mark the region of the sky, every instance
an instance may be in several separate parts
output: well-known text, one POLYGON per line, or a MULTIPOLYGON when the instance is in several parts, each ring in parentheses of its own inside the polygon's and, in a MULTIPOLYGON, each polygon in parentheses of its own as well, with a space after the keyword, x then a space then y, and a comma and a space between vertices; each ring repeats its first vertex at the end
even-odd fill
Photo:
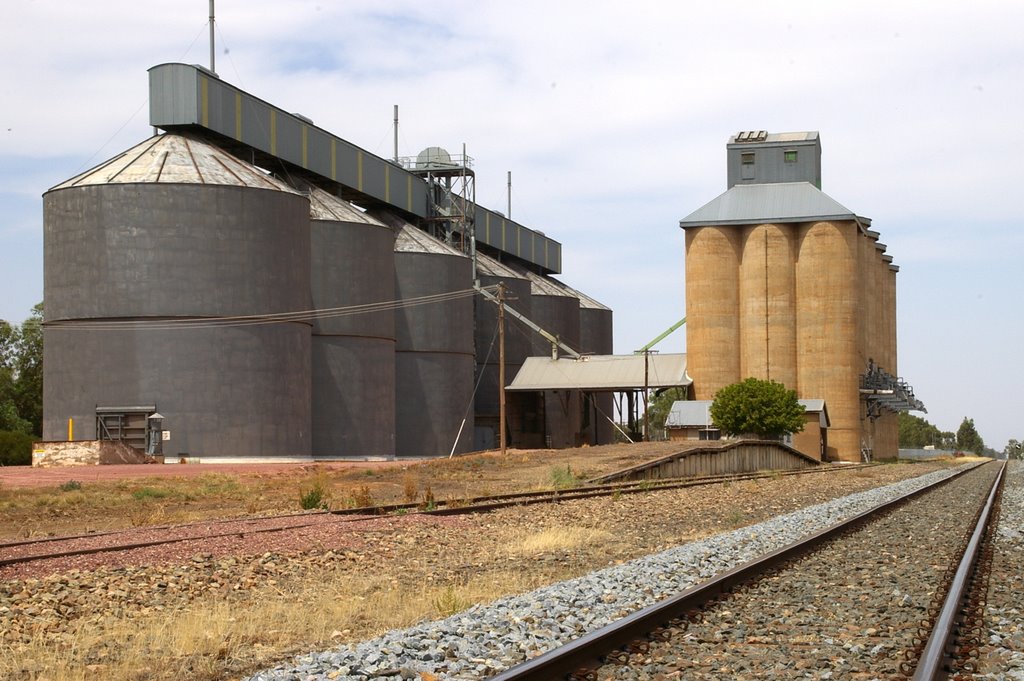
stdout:
MULTIPOLYGON (((1018 171, 1024 166, 1024 40, 1024 2, 658 2, 450 0, 444 3, 367 0, 219 0, 216 5, 216 70, 222 78, 380 156, 393 154, 393 105, 400 105, 399 154, 409 157, 432 145, 474 157, 478 203, 504 212, 507 172, 512 171, 512 217, 563 244, 562 280, 613 308, 615 353, 638 349, 685 314, 683 218, 726 190, 725 145, 740 130, 820 131, 823 191, 858 215, 869 217, 901 269, 897 279, 899 375, 912 385, 936 427, 953 432, 969 416, 988 445, 1000 451, 1010 438, 1024 440, 1024 362, 1020 361, 1024 329, 1024 238, 1018 171)), ((0 318, 20 323, 43 296, 42 195, 49 188, 149 137, 147 68, 167 61, 209 65, 208 0, 101 1, 20 0, 5 7, 0 46, 0 318)), ((657 346, 661 352, 685 352, 682 329, 657 346)))

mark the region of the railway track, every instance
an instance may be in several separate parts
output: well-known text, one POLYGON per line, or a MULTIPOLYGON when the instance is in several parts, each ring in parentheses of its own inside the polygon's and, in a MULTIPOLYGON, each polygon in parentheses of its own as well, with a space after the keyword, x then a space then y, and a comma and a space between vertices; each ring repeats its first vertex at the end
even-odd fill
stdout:
POLYGON ((722 574, 493 677, 494 681, 653 679, 860 678, 946 679, 955 670, 971 671, 980 631, 980 612, 984 604, 986 537, 996 510, 1004 466, 985 464, 867 511, 722 574))
MULTIPOLYGON (((158 531, 160 536, 137 540, 137 529, 41 538, 0 543, 0 568, 50 559, 129 551, 175 543, 296 531, 331 524, 351 523, 391 514, 419 513, 429 515, 452 515, 481 513, 507 507, 558 502, 579 499, 639 493, 785 476, 812 474, 834 469, 816 468, 802 471, 774 471, 695 478, 617 483, 466 498, 423 503, 404 503, 306 513, 285 514, 255 518, 214 520, 188 524, 148 527, 149 532, 158 531)), ((856 470, 866 465, 843 466, 842 471, 856 470)))

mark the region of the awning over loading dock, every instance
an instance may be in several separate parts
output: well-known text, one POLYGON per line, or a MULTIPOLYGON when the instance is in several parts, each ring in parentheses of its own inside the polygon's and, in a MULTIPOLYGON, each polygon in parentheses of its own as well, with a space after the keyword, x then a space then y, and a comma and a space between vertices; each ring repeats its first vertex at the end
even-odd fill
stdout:
POLYGON ((686 375, 686 354, 651 354, 646 357, 646 381, 645 379, 645 355, 596 355, 571 358, 528 357, 507 390, 514 391, 575 390, 597 392, 605 391, 622 392, 649 388, 654 389, 691 385, 692 380, 686 375))

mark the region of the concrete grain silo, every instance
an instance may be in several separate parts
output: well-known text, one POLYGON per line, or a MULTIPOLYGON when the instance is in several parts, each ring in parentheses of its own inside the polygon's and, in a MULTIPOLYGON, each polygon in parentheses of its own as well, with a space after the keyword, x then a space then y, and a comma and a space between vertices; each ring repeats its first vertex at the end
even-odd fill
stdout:
POLYGON ((170 134, 153 137, 101 165, 53 188, 44 197, 45 301, 44 439, 63 439, 72 418, 76 440, 115 436, 101 431, 159 411, 169 438, 163 445, 165 455, 308 458, 310 454, 310 324, 305 320, 279 321, 267 316, 309 310, 309 203, 306 197, 227 153, 189 136, 170 134))
MULTIPOLYGON (((324 316, 313 321, 312 335, 312 452, 314 457, 357 456, 392 457, 395 453, 395 313, 391 309, 375 312, 324 316)), ((317 187, 307 185, 302 188, 309 193, 311 214, 311 270, 312 302, 315 309, 350 308, 395 300, 395 237, 392 229, 346 202, 317 187)))
POLYGON ((859 350, 859 277, 857 227, 852 221, 844 222, 817 222, 804 225, 801 230, 799 254, 796 265, 796 284, 798 291, 796 318, 797 336, 797 353, 800 358, 797 374, 799 395, 825 395, 831 420, 828 438, 829 457, 838 456, 841 451, 859 459, 862 444, 860 416, 859 375, 863 370, 859 350))
POLYGON ((395 452, 397 456, 437 456, 468 451, 472 449, 474 426, 473 400, 475 359, 474 350, 472 267, 470 259, 458 251, 390 214, 374 212, 375 216, 396 229, 395 254, 395 299, 409 303, 421 297, 464 292, 461 296, 424 304, 407 304, 395 311, 396 353, 395 384, 396 410, 395 452))
POLYGON ((740 376, 774 380, 795 391, 797 384, 795 251, 796 229, 790 224, 762 224, 743 229, 739 275, 740 336, 740 376))
MULTIPOLYGON (((476 367, 479 384, 475 398, 475 449, 491 449, 500 445, 499 380, 499 350, 497 336, 498 308, 495 303, 479 295, 474 298, 476 367)), ((508 305, 527 318, 531 318, 531 285, 526 277, 486 254, 477 253, 477 276, 481 286, 486 287, 504 283, 508 305)), ((531 350, 531 333, 510 316, 506 316, 505 351, 505 366, 506 386, 513 379, 531 350)))
POLYGON ((741 380, 740 353, 739 269, 742 244, 739 231, 731 227, 706 226, 687 229, 685 234, 686 254, 685 259, 686 275, 685 282, 687 350, 687 372, 693 380, 695 400, 712 400, 721 388, 741 380))
MULTIPOLYGON (((767 378, 783 383, 804 400, 824 400, 830 417, 825 458, 858 462, 863 458, 894 458, 897 453, 897 412, 924 408, 896 373, 895 267, 868 219, 857 215, 821 191, 820 143, 816 132, 769 134, 762 130, 736 134, 727 146, 728 190, 679 222, 686 239, 687 366, 697 399, 712 399, 720 388, 748 377, 767 378)), ((816 457, 821 449, 813 446, 806 453, 816 457)))

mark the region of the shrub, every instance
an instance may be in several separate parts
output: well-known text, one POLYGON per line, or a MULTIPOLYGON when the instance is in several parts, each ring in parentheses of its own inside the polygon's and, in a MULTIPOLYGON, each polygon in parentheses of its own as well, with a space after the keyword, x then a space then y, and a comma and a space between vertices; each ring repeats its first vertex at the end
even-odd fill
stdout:
POLYGON ((724 433, 731 436, 753 434, 762 439, 774 439, 784 435, 801 431, 804 426, 804 408, 797 399, 796 392, 775 381, 748 378, 743 381, 722 388, 716 395, 710 409, 710 415, 714 424, 724 433))
POLYGON ((0 431, 0 466, 31 465, 32 459, 32 447, 35 437, 24 433, 12 431, 0 431))
POLYGON ((326 499, 326 493, 323 484, 318 479, 310 489, 300 494, 300 507, 304 510, 320 509, 324 510, 328 510, 328 503, 326 499))
POLYGON ((360 508, 365 508, 374 506, 374 501, 371 490, 368 486, 364 485, 355 489, 352 494, 352 500, 355 507, 360 508))
POLYGON ((580 480, 572 473, 570 465, 566 465, 564 468, 558 467, 552 467, 550 474, 551 482, 553 487, 558 489, 576 486, 580 480))
POLYGON ((77 490, 81 490, 82 485, 79 481, 71 479, 65 482, 60 485, 59 488, 62 492, 68 492, 77 490))

